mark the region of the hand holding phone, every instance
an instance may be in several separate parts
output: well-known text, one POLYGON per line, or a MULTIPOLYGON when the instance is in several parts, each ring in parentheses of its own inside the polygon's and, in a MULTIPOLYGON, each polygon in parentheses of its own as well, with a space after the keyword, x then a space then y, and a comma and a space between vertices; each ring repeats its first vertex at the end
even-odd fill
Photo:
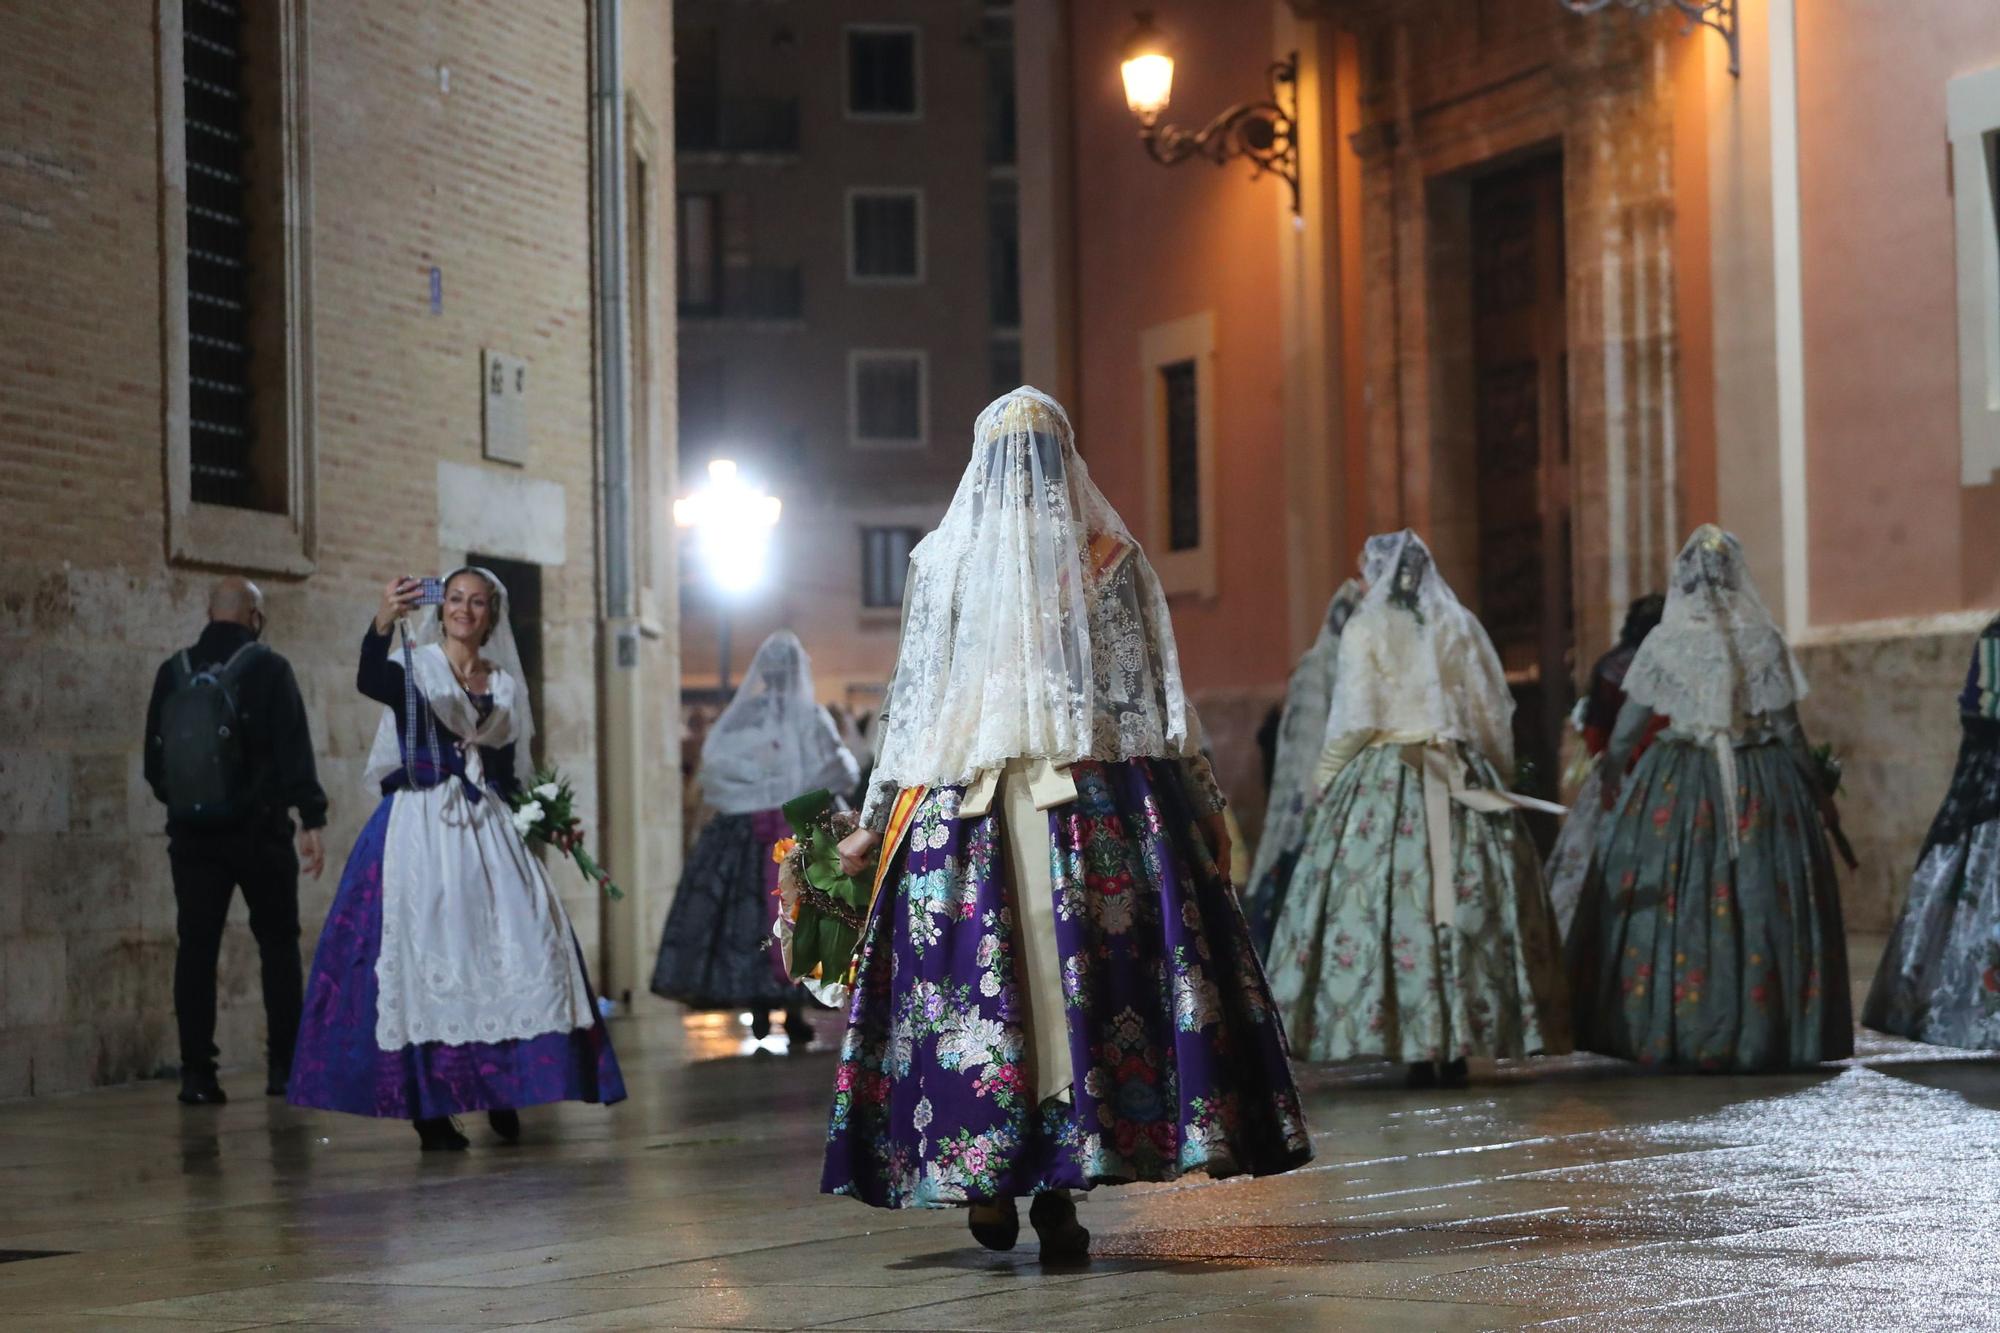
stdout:
MULTIPOLYGON (((375 631, 379 634, 387 634, 395 622, 423 603, 419 599, 424 595, 426 583, 436 584, 441 581, 434 579, 425 580, 402 574, 390 580, 385 586, 381 602, 374 620, 375 631)), ((441 586, 431 604, 442 603, 442 591, 441 586)))
POLYGON ((428 576, 413 581, 418 585, 418 591, 413 606, 430 606, 441 605, 444 600, 444 582, 442 578, 434 576, 428 576))

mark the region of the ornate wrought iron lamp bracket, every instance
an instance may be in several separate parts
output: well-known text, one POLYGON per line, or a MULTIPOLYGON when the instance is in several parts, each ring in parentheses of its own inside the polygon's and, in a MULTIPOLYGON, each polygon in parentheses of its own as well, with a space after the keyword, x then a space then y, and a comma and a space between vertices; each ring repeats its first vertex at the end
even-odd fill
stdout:
POLYGON ((1157 118, 1142 120, 1141 140, 1151 158, 1169 167, 1199 155, 1220 166, 1239 157, 1252 165, 1252 180, 1268 173, 1282 178, 1290 187, 1292 212, 1300 212, 1300 188, 1297 130, 1297 52, 1268 66, 1269 99, 1231 106, 1197 131, 1157 123, 1157 118))
POLYGON ((1689 32, 1697 26, 1707 26, 1721 35, 1726 43, 1729 57, 1728 68, 1732 76, 1740 77, 1740 57, 1737 21, 1737 0, 1558 0, 1571 13, 1586 15, 1599 13, 1615 3, 1643 14, 1650 14, 1669 4, 1685 18, 1689 32))

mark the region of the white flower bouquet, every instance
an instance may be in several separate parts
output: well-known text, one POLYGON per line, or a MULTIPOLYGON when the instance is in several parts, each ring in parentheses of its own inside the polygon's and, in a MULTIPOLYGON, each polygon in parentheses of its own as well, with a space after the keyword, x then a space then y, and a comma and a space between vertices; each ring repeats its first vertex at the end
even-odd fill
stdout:
POLYGON ((620 900, 622 892, 586 850, 580 820, 573 814, 573 794, 570 782, 552 767, 538 770, 527 787, 512 794, 510 820, 520 836, 531 845, 547 844, 569 855, 586 878, 600 885, 609 897, 620 900))

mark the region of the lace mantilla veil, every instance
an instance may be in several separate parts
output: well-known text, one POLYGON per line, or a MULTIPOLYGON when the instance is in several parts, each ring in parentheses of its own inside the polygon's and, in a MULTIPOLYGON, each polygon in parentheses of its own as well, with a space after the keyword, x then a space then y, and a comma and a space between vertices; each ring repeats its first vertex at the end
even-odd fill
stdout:
MULTIPOLYGON (((457 737, 495 748, 515 744, 513 781, 526 785, 533 773, 532 740, 535 733, 532 706, 511 622, 511 599, 499 576, 484 567, 462 566, 444 577, 445 586, 462 573, 475 573, 493 589, 493 631, 478 653, 496 670, 489 673, 493 707, 483 722, 454 674, 442 646, 444 639, 440 607, 426 605, 405 621, 418 691, 457 737)), ((403 745, 416 746, 421 727, 421 720, 386 713, 378 726, 363 775, 371 791, 378 790, 383 779, 403 767, 403 745)), ((390 650, 392 660, 401 660, 402 639, 393 629, 390 650)))
POLYGON ((1318 634, 1291 674, 1279 722, 1274 767, 1264 828, 1259 840, 1249 883, 1257 885, 1284 851, 1297 847, 1314 794, 1313 779, 1323 747, 1334 687, 1343 631, 1362 597, 1362 584, 1350 578, 1334 594, 1318 634))
POLYGON ((1626 696, 1669 718, 1676 729, 1705 739, 1740 731, 1745 718, 1777 712, 1806 697, 1808 685, 1783 636, 1754 587, 1740 541, 1715 525, 1703 525, 1690 536, 1675 561, 1662 619, 1641 645, 1623 681, 1626 696))
POLYGON ((1012 758, 1046 757, 1061 764, 1085 758, 1176 757, 1192 753, 1190 720, 1165 598, 1157 578, 1125 525, 1088 475, 1064 409, 1046 394, 1023 386, 994 401, 975 420, 972 458, 943 520, 912 552, 901 646, 886 702, 875 780, 910 787, 963 782, 1012 758))
POLYGON ((782 630, 770 635, 759 647, 734 698, 711 729, 703 745, 700 776, 704 800, 724 814, 753 813, 773 809, 805 793, 824 788, 841 795, 851 790, 859 776, 856 760, 840 740, 832 718, 816 701, 809 657, 795 633, 782 630))
POLYGON ((1364 732, 1436 737, 1472 745, 1505 776, 1513 772, 1512 700, 1499 657, 1483 627, 1461 604, 1437 569, 1429 549, 1413 530, 1369 537, 1360 560, 1366 592, 1342 634, 1333 698, 1325 734, 1328 742, 1364 732))

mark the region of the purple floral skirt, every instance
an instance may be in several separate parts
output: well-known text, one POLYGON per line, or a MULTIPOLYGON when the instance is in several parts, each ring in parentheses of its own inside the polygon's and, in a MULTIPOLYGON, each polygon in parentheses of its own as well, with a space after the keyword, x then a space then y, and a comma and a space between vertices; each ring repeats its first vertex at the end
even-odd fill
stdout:
POLYGON ((934 1207, 1106 1183, 1171 1180, 1187 1172, 1269 1174, 1297 1167, 1313 1155, 1278 1017, 1234 892, 1204 847, 1174 764, 1136 760, 1073 766, 1078 799, 1048 812, 1057 937, 1074 1085, 1069 1094, 1031 1106, 1022 1066, 1026 1045, 1024 988, 1015 961, 1013 889, 1008 882, 998 813, 956 819, 961 789, 936 788, 921 801, 865 934, 848 1031, 840 1057, 821 1189, 885 1207, 934 1207))
POLYGON ((386 1051, 376 1045, 376 966, 381 942, 383 853, 393 796, 385 797, 357 840, 324 926, 311 970, 288 1094, 293 1105, 387 1118, 430 1118, 568 1100, 613 1104, 627 1095, 603 1021, 585 1029, 501 1042, 454 1045, 426 1042, 386 1051))

